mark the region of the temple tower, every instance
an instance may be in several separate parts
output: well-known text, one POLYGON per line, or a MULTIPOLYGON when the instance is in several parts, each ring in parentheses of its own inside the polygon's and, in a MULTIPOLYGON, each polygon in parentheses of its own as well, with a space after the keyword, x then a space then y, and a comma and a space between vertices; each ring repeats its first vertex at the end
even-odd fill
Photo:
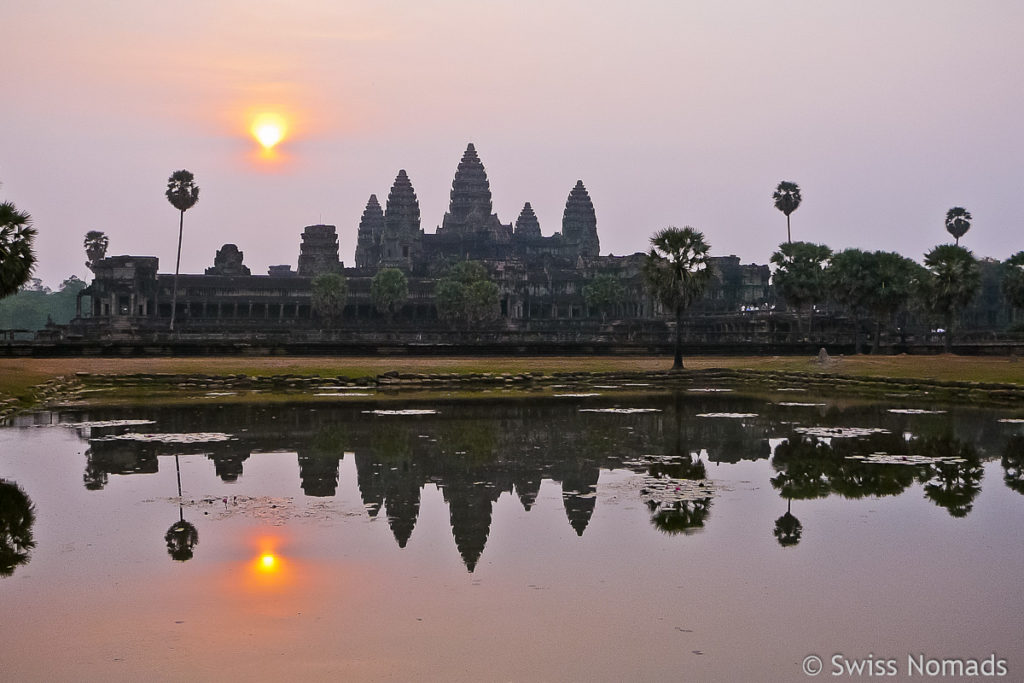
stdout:
POLYGON ((581 180, 578 180, 568 197, 563 215, 562 228, 563 238, 572 245, 579 255, 588 256, 599 256, 599 240, 597 232, 595 211, 588 193, 581 180))
POLYGON ((206 275, 245 276, 251 275, 250 269, 242 263, 244 255, 238 248, 236 244, 224 244, 216 253, 213 266, 204 270, 206 275))
POLYGON ((541 237, 542 234, 539 222, 530 203, 526 202, 515 224, 514 236, 518 237, 541 237))
POLYGON ((399 172, 389 193, 384 218, 384 228, 380 247, 381 262, 388 265, 399 265, 410 266, 413 259, 418 256, 421 247, 420 210, 416 194, 405 170, 399 172))
POLYGON ((335 225, 309 225, 303 230, 298 261, 298 272, 300 276, 310 277, 329 272, 339 272, 343 266, 339 258, 339 245, 335 225))
POLYGON ((500 241, 508 241, 512 234, 512 225, 502 225, 497 216, 492 213, 492 197, 485 169, 477 154, 474 144, 469 143, 456 171, 450 195, 450 207, 437 231, 439 235, 456 235, 461 236, 488 233, 491 238, 500 241))
POLYGON ((377 265, 381 259, 381 252, 380 247, 385 229, 385 220, 384 213, 375 194, 372 194, 369 199, 362 215, 358 228, 355 258, 356 267, 364 268, 377 265))

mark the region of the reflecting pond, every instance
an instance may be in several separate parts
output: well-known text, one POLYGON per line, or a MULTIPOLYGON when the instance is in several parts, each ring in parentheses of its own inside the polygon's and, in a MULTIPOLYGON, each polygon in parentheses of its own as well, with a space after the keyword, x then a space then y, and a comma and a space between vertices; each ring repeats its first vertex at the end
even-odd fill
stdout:
POLYGON ((1005 659, 1011 681, 1024 679, 1024 424, 1020 412, 911 403, 908 397, 875 402, 792 391, 765 395, 710 390, 628 395, 587 391, 526 399, 375 400, 373 396, 340 396, 327 403, 202 404, 73 409, 22 416, 0 431, 0 592, 4 607, 0 667, 6 679, 263 679, 340 677, 376 680, 802 680, 805 656, 820 655, 829 676, 835 654, 847 661, 891 659, 905 676, 908 657, 1005 659))

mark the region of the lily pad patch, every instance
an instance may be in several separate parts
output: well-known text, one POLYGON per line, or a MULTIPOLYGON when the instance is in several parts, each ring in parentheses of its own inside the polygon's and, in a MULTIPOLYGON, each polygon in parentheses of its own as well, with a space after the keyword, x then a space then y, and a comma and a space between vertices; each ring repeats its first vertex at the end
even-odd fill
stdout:
POLYGON ((131 441, 165 443, 198 443, 221 442, 236 440, 234 436, 223 433, 206 433, 199 432, 195 433, 126 433, 95 438, 91 441, 131 441))
POLYGON ((877 464, 918 465, 929 465, 941 463, 958 464, 966 463, 966 459, 950 456, 897 455, 877 452, 869 455, 858 455, 846 456, 846 459, 857 460, 868 463, 877 464))
POLYGON ((793 430, 798 433, 821 438, 855 438, 867 436, 874 434, 889 434, 889 430, 882 428, 852 427, 797 427, 793 430))
POLYGON ((70 423, 60 423, 58 426, 72 427, 77 428, 100 428, 111 427, 134 426, 149 425, 156 424, 154 420, 142 419, 123 419, 121 420, 104 420, 86 421, 70 423))
POLYGON ((713 412, 711 413, 705 413, 697 414, 696 417, 709 418, 745 419, 758 417, 758 414, 754 413, 740 413, 718 412, 713 412))

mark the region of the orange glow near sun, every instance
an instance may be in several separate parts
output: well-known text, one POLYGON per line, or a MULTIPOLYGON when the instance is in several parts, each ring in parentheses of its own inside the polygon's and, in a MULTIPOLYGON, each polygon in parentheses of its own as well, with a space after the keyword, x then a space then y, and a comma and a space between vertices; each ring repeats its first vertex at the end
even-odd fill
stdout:
POLYGON ((252 134, 265 150, 271 150, 284 138, 287 131, 287 124, 284 118, 278 114, 272 113, 263 113, 256 116, 253 121, 250 130, 252 134))

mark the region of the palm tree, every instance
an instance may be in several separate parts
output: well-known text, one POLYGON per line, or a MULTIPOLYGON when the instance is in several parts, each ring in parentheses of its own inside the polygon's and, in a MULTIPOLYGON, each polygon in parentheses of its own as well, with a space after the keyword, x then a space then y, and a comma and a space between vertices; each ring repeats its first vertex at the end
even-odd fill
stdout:
POLYGON ((956 314, 968 304, 978 291, 980 284, 980 272, 977 261, 971 252, 958 246, 945 244, 937 246, 925 255, 924 264, 930 272, 929 276, 922 284, 922 293, 929 309, 934 313, 943 316, 945 321, 944 344, 946 354, 951 352, 952 332, 956 314))
POLYGON ((787 219, 787 242, 791 242, 790 221, 790 214, 798 208, 802 200, 799 186, 796 183, 788 181, 780 181, 773 195, 774 205, 778 210, 784 213, 787 219))
POLYGON ((583 287, 583 296, 589 308, 600 310, 602 322, 606 320, 608 310, 613 308, 624 299, 625 291, 620 279, 615 275, 607 273, 596 275, 589 283, 583 287))
POLYGON ((822 301, 826 298, 827 288, 825 273, 833 253, 828 246, 798 241, 781 244, 778 251, 774 252, 770 260, 776 267, 771 280, 788 305, 797 310, 797 324, 798 332, 802 332, 799 311, 806 306, 808 310, 808 334, 813 324, 814 304, 822 301))
POLYGON ((35 257, 33 248, 36 231, 31 225, 32 219, 27 212, 17 210, 13 203, 3 201, 0 205, 0 299, 16 293, 30 278, 35 264, 35 257))
POLYGON ((316 314, 329 328, 333 328, 341 318, 347 301, 348 293, 348 284, 346 279, 341 273, 321 273, 312 279, 311 307, 316 314))
POLYGON ((109 239, 104 232, 92 230, 86 233, 83 244, 87 255, 87 261, 85 265, 92 271, 97 262, 105 257, 109 243, 109 239))
POLYGON ((170 326, 170 330, 173 331, 176 314, 176 302, 182 238, 184 213, 195 205, 198 200, 199 192, 199 187, 195 185, 193 174, 187 170, 177 170, 168 179, 167 189, 165 193, 168 200, 180 213, 179 230, 179 236, 174 280, 172 292, 172 308, 170 326))
POLYGON ((889 322, 896 313, 902 310, 906 310, 910 303, 916 286, 924 277, 924 268, 916 262, 897 253, 877 251, 872 254, 875 261, 874 275, 875 279, 873 291, 869 297, 868 305, 875 319, 875 330, 872 349, 873 355, 880 351, 880 339, 883 321, 889 322))
POLYGON ((956 246, 959 246, 959 238, 963 236, 970 228, 970 223, 972 217, 969 211, 962 207, 953 207, 947 211, 945 222, 945 226, 948 232, 954 236, 956 246))
POLYGON ((1024 251, 1019 251, 1003 262, 1003 268, 1002 291, 1011 305, 1016 308, 1024 308, 1024 251))
POLYGON ((35 522, 35 508, 30 498, 16 483, 0 479, 0 577, 8 577, 12 575, 16 567, 28 563, 30 551, 35 547, 32 528, 35 522))
POLYGON ((666 308, 674 311, 676 324, 674 350, 673 370, 683 370, 682 355, 682 313, 695 299, 702 294, 711 278, 709 247, 702 233, 688 226, 681 229, 671 226, 657 232, 650 240, 652 246, 643 267, 644 278, 652 294, 666 308))
POLYGON ((833 255, 828 266, 824 271, 824 280, 833 300, 845 308, 853 324, 855 354, 861 354, 861 319, 868 308, 870 299, 876 286, 875 277, 876 265, 874 255, 859 249, 851 248, 839 252, 833 255))
POLYGON ((386 315, 388 322, 391 322, 396 312, 400 310, 408 297, 408 281, 404 273, 396 268, 382 268, 373 278, 371 284, 371 297, 377 311, 386 315))

